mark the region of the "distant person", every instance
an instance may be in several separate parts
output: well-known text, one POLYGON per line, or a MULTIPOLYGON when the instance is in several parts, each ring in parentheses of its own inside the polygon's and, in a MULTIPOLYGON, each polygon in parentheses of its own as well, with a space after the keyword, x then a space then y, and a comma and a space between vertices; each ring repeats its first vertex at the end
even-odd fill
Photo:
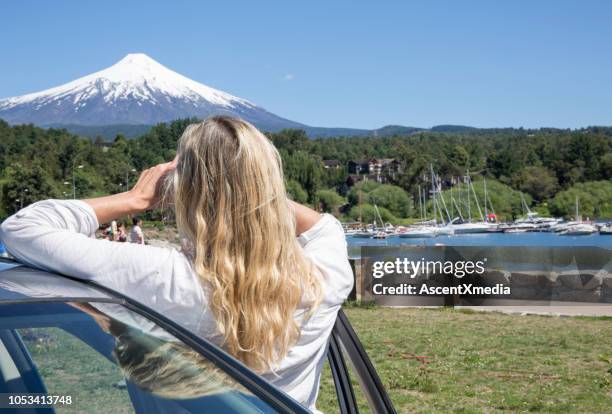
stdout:
POLYGON ((136 217, 135 216, 132 220, 132 224, 133 224, 130 234, 130 242, 132 243, 141 244, 145 244, 144 237, 144 235, 141 227, 142 225, 142 220, 136 217))
POLYGON ((104 240, 112 241, 112 228, 111 226, 107 226, 109 227, 105 227, 102 231, 101 234, 104 240))
POLYGON ((117 235, 118 231, 117 222, 118 221, 114 220, 111 222, 110 231, 110 240, 112 241, 116 241, 117 239, 117 235))
MULTIPOLYGON (((314 410, 329 340, 338 312, 353 287, 353 274, 349 263, 346 240, 341 224, 332 215, 319 213, 288 198, 284 182, 280 154, 269 139, 248 122, 226 116, 217 116, 187 127, 180 139, 175 160, 143 171, 133 189, 120 194, 85 200, 48 200, 34 203, 4 221, 0 227, 0 237, 10 253, 20 261, 40 268, 91 281, 126 295, 183 325, 195 334, 212 341, 307 407, 314 410), (120 245, 90 238, 100 223, 157 208, 163 200, 161 188, 166 188, 176 215, 178 232, 185 241, 183 251, 139 244, 120 245)), ((131 229, 138 242, 144 242, 136 229, 131 229)))
POLYGON ((127 240, 127 236, 125 223, 121 222, 118 226, 117 231, 116 238, 115 236, 115 241, 122 242, 126 242, 127 240))

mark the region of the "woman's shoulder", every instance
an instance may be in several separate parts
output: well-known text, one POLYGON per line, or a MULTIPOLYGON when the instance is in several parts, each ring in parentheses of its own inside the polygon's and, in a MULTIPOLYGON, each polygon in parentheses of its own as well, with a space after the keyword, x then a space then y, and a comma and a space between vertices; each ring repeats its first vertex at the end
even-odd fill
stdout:
POLYGON ((348 260, 348 253, 346 240, 342 226, 336 218, 329 214, 324 214, 321 218, 312 228, 300 235, 298 239, 303 248, 304 252, 321 272, 324 284, 324 302, 328 305, 339 305, 345 300, 352 288, 354 279, 352 270, 348 260))
POLYGON ((308 246, 311 242, 324 240, 335 241, 345 240, 342 226, 336 218, 330 214, 325 213, 321 215, 321 217, 317 223, 309 229, 298 236, 298 240, 302 247, 308 246))

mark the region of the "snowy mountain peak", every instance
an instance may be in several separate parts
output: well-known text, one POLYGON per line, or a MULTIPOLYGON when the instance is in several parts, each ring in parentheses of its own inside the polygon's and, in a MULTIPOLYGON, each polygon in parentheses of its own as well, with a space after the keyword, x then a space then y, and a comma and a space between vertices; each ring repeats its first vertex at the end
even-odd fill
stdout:
POLYGON ((0 110, 6 110, 23 104, 34 103, 38 109, 47 104, 60 102, 69 97, 77 107, 84 106, 84 101, 95 97, 102 98, 105 103, 112 104, 119 100, 130 99, 141 104, 145 102, 155 105, 161 104, 160 99, 168 101, 174 99, 179 99, 197 104, 203 102, 228 108, 232 108, 237 104, 255 106, 245 100, 207 86, 183 76, 165 67, 143 53, 127 54, 123 59, 106 69, 83 77, 63 85, 44 91, 17 97, 0 100, 0 110))
POLYGON ((158 62, 151 58, 147 55, 143 53, 129 53, 116 64, 120 64, 124 63, 129 64, 153 65, 163 66, 158 63, 158 62))
POLYGON ((133 53, 127 55, 110 67, 48 90, 0 100, 0 118, 12 124, 33 123, 41 126, 56 125, 75 125, 94 126, 117 125, 149 125, 181 118, 193 117, 202 118, 218 114, 226 114, 240 117, 265 130, 274 131, 284 128, 297 127, 302 125, 277 116, 243 99, 192 80, 170 69, 143 53, 133 53))

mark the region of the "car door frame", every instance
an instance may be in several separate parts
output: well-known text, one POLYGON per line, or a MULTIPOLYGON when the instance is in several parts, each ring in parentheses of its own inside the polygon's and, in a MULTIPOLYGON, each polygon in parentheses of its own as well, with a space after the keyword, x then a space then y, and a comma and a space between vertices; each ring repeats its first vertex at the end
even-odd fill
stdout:
MULTIPOLYGON (((262 377, 254 372, 240 361, 233 357, 216 345, 207 340, 196 335, 172 320, 152 309, 122 294, 91 281, 81 279, 63 275, 64 277, 95 288, 107 294, 116 299, 111 301, 124 307, 150 320, 199 353, 271 407, 279 413, 284 414, 312 414, 312 412, 283 391, 271 384, 262 377)), ((85 302, 96 302, 97 300, 86 299, 85 302)))
POLYGON ((330 339, 328 351, 328 358, 335 386, 341 414, 359 414, 357 404, 349 370, 344 358, 345 354, 357 377, 356 380, 360 383, 361 389, 367 400, 371 410, 375 414, 396 414, 395 409, 375 369, 358 337, 344 312, 340 309, 330 339))

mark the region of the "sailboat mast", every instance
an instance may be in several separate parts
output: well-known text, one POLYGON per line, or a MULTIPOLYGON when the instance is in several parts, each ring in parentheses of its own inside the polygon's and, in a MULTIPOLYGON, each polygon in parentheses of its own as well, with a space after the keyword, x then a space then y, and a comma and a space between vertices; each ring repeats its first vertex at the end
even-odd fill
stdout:
POLYGON ((421 195, 421 187, 419 184, 418 188, 419 196, 419 200, 420 216, 422 222, 423 220, 423 207, 421 195))
POLYGON ((576 194, 575 199, 575 211, 576 221, 578 222, 582 222, 581 217, 579 217, 579 210, 578 197, 576 194))
POLYGON ((487 200, 487 192, 486 177, 483 177, 484 189, 484 205, 485 221, 488 221, 488 217, 487 200))
POLYGON ((481 210, 477 195, 475 192, 474 186, 472 180, 471 182, 471 177, 468 177, 469 181, 469 185, 468 192, 471 188, 474 198, 477 209, 482 221, 484 221, 484 218, 482 214, 482 210, 481 210))
POLYGON ((435 179, 432 165, 430 162, 431 183, 432 185, 432 197, 433 211, 433 215, 434 225, 437 221, 436 216, 436 198, 435 179))
POLYGON ((426 197, 426 190, 424 189, 422 189, 421 198, 422 196, 423 214, 423 220, 425 220, 427 216, 427 212, 426 197))
POLYGON ((359 202, 359 223, 362 224, 362 191, 360 187, 358 194, 359 202))
POLYGON ((462 220, 463 221, 462 211, 461 208, 465 207, 464 203, 463 205, 462 188, 461 184, 462 180, 462 177, 457 177, 458 179, 458 206, 462 207, 457 209, 462 220))
POLYGON ((468 221, 471 222, 472 220, 471 209, 470 182, 469 169, 467 172, 467 187, 468 185, 467 192, 467 198, 468 216, 468 221))
POLYGON ((452 199, 452 202, 455 207, 456 211, 457 210, 459 217, 461 219, 462 223, 464 219, 462 215, 461 210, 454 199, 452 199))
MULTIPOLYGON (((381 228, 384 228, 385 226, 381 216, 378 208, 376 204, 374 204, 375 210, 379 220, 380 220, 381 224, 381 228)), ((377 220, 375 217, 375 227, 377 227, 377 220)))

